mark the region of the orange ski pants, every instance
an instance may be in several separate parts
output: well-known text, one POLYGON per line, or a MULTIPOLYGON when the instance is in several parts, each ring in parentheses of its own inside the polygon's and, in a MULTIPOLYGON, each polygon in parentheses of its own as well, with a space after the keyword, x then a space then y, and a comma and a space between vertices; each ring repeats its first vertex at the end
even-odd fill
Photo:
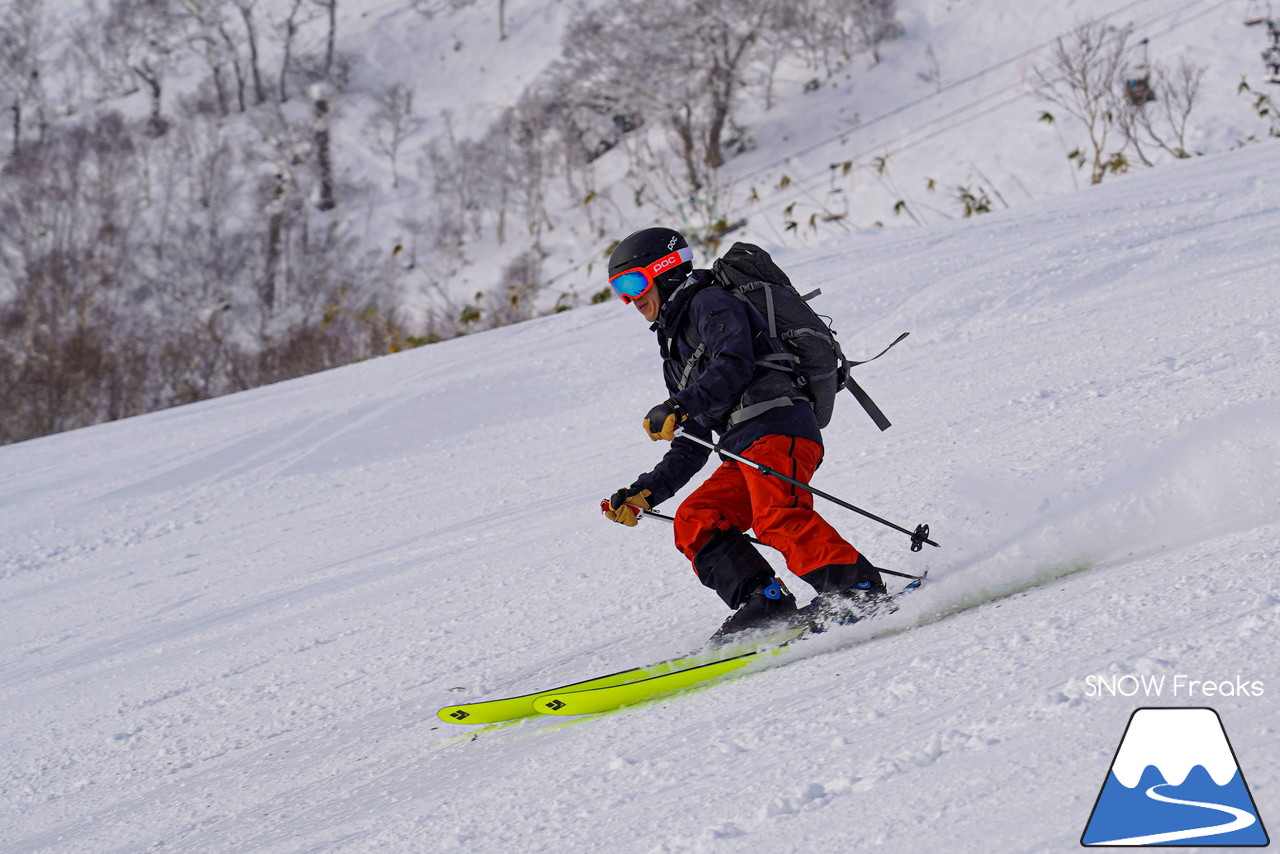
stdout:
MULTIPOLYGON (((715 532, 732 529, 744 532, 752 528, 757 539, 783 554, 788 570, 800 577, 815 569, 834 564, 854 564, 860 553, 814 510, 812 493, 732 460, 727 460, 681 504, 675 516, 674 532, 676 545, 691 562, 715 532)), ((806 439, 776 434, 762 437, 739 456, 807 484, 822 461, 823 449, 819 443, 806 439)))

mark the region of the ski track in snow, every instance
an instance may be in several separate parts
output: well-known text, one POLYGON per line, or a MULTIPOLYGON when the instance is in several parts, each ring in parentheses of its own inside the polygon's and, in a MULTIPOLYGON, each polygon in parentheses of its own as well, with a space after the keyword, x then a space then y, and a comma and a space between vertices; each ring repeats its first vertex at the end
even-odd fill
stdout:
POLYGON ((1263 679, 1264 696, 1204 699, 1222 714, 1262 816, 1277 813, 1277 634, 1280 630, 1280 417, 1277 289, 1280 145, 1192 161, 1023 211, 896 234, 864 234, 780 259, 797 280, 817 286, 851 356, 871 353, 905 329, 913 336, 857 376, 896 425, 881 436, 850 400, 841 401, 815 484, 909 527, 926 520, 943 547, 912 555, 903 536, 832 508, 824 510, 877 563, 931 577, 890 619, 818 637, 764 672, 594 719, 528 723, 473 732, 436 721, 435 708, 462 700, 519 693, 669 657, 696 646, 724 615, 670 544, 670 528, 650 523, 629 531, 600 519, 598 500, 653 464, 662 449, 640 436, 638 417, 664 395, 653 338, 628 308, 587 308, 193 406, 0 449, 0 850, 7 852, 598 851, 1054 851, 1074 849, 1127 718, 1143 698, 1089 697, 1089 674, 1263 679))

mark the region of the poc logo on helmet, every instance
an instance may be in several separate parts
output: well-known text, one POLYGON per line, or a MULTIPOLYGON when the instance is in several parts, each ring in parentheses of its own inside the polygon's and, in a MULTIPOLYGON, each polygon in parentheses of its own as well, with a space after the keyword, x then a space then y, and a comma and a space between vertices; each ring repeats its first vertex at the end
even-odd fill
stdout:
POLYGON ((674 251, 678 241, 678 237, 673 236, 670 241, 668 245, 668 252, 674 251))

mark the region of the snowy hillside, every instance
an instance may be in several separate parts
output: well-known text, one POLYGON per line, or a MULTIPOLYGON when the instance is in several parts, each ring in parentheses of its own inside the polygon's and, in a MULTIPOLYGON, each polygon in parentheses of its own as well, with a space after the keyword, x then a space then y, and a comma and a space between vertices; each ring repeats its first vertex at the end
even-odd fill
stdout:
POLYGON ((587 303, 602 294, 602 263, 613 242, 645 224, 676 225, 703 250, 730 236, 795 249, 856 238, 885 227, 939 224, 992 210, 1021 210, 1104 177, 1111 184, 1169 164, 1178 153, 1221 153, 1280 133, 1280 113, 1264 85, 1267 0, 1078 0, 1057 4, 1013 4, 1000 0, 714 0, 503 0, 210 0, 203 2, 42 0, 0 8, 0 106, 5 112, 0 209, 0 393, 0 443, 14 442, 222 395, 587 303), (1042 97, 1084 33, 1104 47, 1106 115, 1130 125, 1131 141, 1114 124, 1098 147, 1068 106, 1042 97), (739 40, 740 66, 710 60, 723 39, 739 40), (1148 80, 1157 99, 1135 107, 1125 81, 1148 80), (655 18, 666 18, 662 39, 644 38, 655 18))
MULTIPOLYGON (((1018 5, 996 0, 896 0, 900 35, 879 45, 877 60, 864 53, 822 69, 790 57, 777 70, 768 105, 758 86, 746 87, 737 111, 747 141, 703 191, 730 221, 743 219, 748 238, 798 246, 870 226, 935 222, 962 215, 959 187, 986 192, 993 208, 1014 207, 1087 186, 1088 176, 1067 163, 1066 152, 1086 144, 1081 124, 1035 95, 1037 70, 1054 75, 1053 43, 1087 22, 1133 30, 1124 65, 1133 74, 1187 60, 1206 72, 1190 125, 1192 152, 1222 152, 1267 129, 1236 88, 1244 75, 1266 92, 1260 52, 1269 43, 1264 33, 1243 23, 1271 13, 1264 0, 1077 0, 1063 4, 1018 5), (1036 120, 1046 108, 1058 114, 1056 126, 1036 120)), ((532 243, 513 213, 509 236, 498 237, 491 222, 463 237, 462 264, 431 244, 431 234, 470 217, 442 200, 440 165, 431 163, 427 148, 473 147, 565 51, 565 28, 596 1, 508 0, 502 4, 344 0, 336 8, 337 47, 351 76, 333 124, 335 170, 350 190, 335 216, 377 260, 387 258, 398 244, 407 247, 403 285, 411 305, 455 308, 504 282, 504 268, 532 243), (379 93, 396 84, 413 93, 412 119, 394 170, 373 121, 379 93)), ((573 178, 556 175, 540 189, 551 228, 542 238, 545 309, 564 291, 585 299, 597 291, 601 248, 629 231, 658 220, 676 220, 692 231, 709 225, 688 206, 699 191, 667 186, 653 175, 635 175, 622 145, 589 167, 597 200, 588 216, 573 178)), ((280 20, 294 4, 285 0, 259 2, 262 61, 269 74, 281 62, 280 20)), ((190 60, 175 71, 170 101, 195 89, 208 70, 190 60)), ((314 12, 299 30, 296 51, 323 51, 325 32, 314 12)), ((82 0, 46 0, 51 17, 64 25, 84 15, 82 0)), ((144 90, 105 103, 141 120, 148 110, 144 90)), ((669 143, 660 133, 647 143, 662 151, 669 143)), ((743 77, 753 81, 763 72, 753 66, 743 77)))
MULTIPOLYGON (((1260 52, 1269 42, 1262 31, 1243 22, 1270 12, 1260 0, 1128 0, 1078 0, 1063 4, 1012 4, 998 0, 898 0, 895 7, 901 35, 880 45, 877 60, 863 53, 830 69, 816 68, 792 58, 777 70, 770 104, 758 87, 745 89, 737 113, 747 143, 701 191, 665 186, 656 167, 638 170, 621 145, 590 166, 597 197, 591 215, 564 181, 550 182, 545 191, 553 229, 539 238, 544 248, 545 306, 565 292, 584 299, 596 292, 604 247, 635 228, 663 222, 700 234, 710 226, 704 208, 743 226, 738 236, 778 245, 806 245, 875 225, 900 226, 962 217, 961 188, 986 196, 993 210, 1023 205, 1088 186, 1089 175, 1067 162, 1068 151, 1087 147, 1083 125, 1036 94, 1037 72, 1055 77, 1054 41, 1089 23, 1133 30, 1124 63, 1127 74, 1139 75, 1187 61, 1205 72, 1190 124, 1189 150, 1220 153, 1253 135, 1266 135, 1266 125, 1237 90, 1243 75, 1266 92, 1260 52), (1057 116, 1053 125, 1036 119, 1047 109, 1057 116)), ((396 7, 364 9, 345 26, 363 58, 354 73, 365 90, 400 80, 429 98, 417 141, 443 137, 450 123, 460 138, 476 140, 564 50, 564 31, 573 7, 561 2, 510 4, 511 41, 495 42, 491 9, 472 7, 442 14, 429 22, 396 7)), ((526 234, 502 241, 487 228, 467 238, 466 261, 446 283, 454 300, 463 301, 505 279, 501 268, 530 242, 526 234)), ((368 236, 389 246, 407 237, 402 224, 420 215, 429 177, 420 164, 417 177, 392 195, 379 195, 379 208, 367 217, 368 236)), ((343 140, 350 172, 385 188, 390 182, 387 164, 355 122, 348 122, 343 140)), ((1133 170, 1143 171, 1136 154, 1114 136, 1110 150, 1126 149, 1133 170)), ((669 143, 659 133, 648 142, 660 150, 669 143)), ((1170 158, 1157 150, 1157 164, 1170 158)))
POLYGON ((1131 712, 1141 705, 1210 705, 1218 710, 1264 821, 1280 822, 1279 689, 1280 561, 1280 303, 1274 281, 1280 258, 1280 145, 1268 144, 1180 164, 1017 211, 898 232, 870 233, 779 256, 795 281, 818 287, 851 356, 869 356, 903 330, 912 337, 858 376, 896 425, 881 435, 850 400, 839 405, 815 484, 908 526, 927 521, 942 548, 912 555, 903 537, 830 507, 825 512, 877 563, 934 579, 891 619, 834 633, 795 650, 780 667, 601 718, 529 723, 477 734, 434 718, 440 705, 550 686, 682 652, 699 643, 723 618, 723 606, 697 583, 658 521, 627 530, 600 517, 598 500, 653 464, 661 450, 641 435, 639 418, 663 394, 655 346, 640 317, 617 303, 595 306, 166 412, 0 448, 0 851, 18 852, 1005 851, 1074 851, 1131 712), (1168 675, 1163 696, 1094 696, 1088 677, 1168 675), (1177 673, 1205 682, 1262 681, 1260 696, 1170 694, 1177 673))

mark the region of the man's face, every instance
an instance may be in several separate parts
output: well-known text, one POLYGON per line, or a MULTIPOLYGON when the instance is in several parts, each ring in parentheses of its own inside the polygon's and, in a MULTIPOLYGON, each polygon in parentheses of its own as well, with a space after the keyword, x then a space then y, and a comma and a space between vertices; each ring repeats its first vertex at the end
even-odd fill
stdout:
POLYGON ((650 287, 648 291, 640 297, 634 300, 633 303, 647 321, 652 322, 657 320, 661 302, 659 291, 656 286, 650 287))

